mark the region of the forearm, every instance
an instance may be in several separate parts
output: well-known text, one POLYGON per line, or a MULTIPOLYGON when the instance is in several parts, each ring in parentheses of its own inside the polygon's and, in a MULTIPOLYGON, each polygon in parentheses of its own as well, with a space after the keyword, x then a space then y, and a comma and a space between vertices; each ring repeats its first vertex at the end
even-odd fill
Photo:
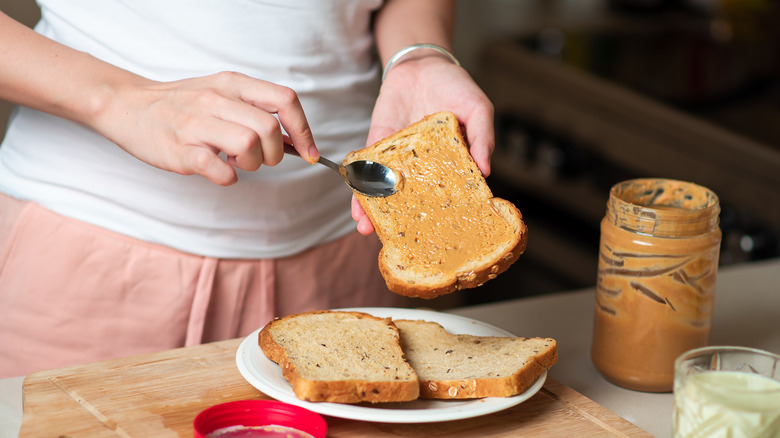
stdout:
POLYGON ((26 106, 93 127, 107 110, 111 97, 122 84, 144 82, 143 78, 99 60, 86 53, 72 49, 43 36, 0 12, 0 99, 26 106))
POLYGON ((455 7, 454 0, 388 0, 383 8, 377 15, 375 23, 375 35, 380 56, 383 65, 398 51, 404 47, 419 43, 432 43, 451 49, 455 15, 455 7))
POLYGON ((74 121, 95 130, 137 158, 153 166, 185 175, 199 174, 218 184, 229 185, 237 180, 235 168, 253 172, 263 165, 277 165, 283 155, 282 126, 300 154, 312 163, 319 156, 299 98, 292 89, 232 71, 168 82, 153 81, 53 41, 0 13, 0 98, 74 121))

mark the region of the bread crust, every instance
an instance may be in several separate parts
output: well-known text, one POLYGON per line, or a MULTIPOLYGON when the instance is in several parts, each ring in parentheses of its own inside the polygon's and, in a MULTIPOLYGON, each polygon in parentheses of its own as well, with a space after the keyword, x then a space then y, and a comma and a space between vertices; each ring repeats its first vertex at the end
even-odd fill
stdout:
POLYGON ((510 397, 526 392, 541 375, 547 369, 557 361, 557 349, 545 355, 540 361, 531 361, 525 366, 509 377, 453 380, 426 380, 420 379, 420 397, 432 399, 462 399, 492 397, 510 397))
MULTIPOLYGON (((258 336, 258 343, 266 356, 278 364, 297 397, 303 400, 314 402, 352 403, 367 402, 375 403, 411 401, 419 397, 433 399, 468 399, 488 397, 511 397, 526 391, 545 370, 557 362, 557 344, 553 338, 527 338, 460 335, 448 333, 439 323, 420 320, 416 321, 404 320, 393 321, 388 318, 380 318, 361 312, 326 310, 300 313, 276 319, 263 328, 258 336), (382 344, 400 353, 400 359, 415 378, 406 380, 307 379, 297 368, 287 349, 277 341, 277 337, 300 336, 309 339, 306 335, 280 327, 278 333, 274 328, 289 318, 304 318, 319 314, 336 314, 360 319, 369 318, 382 323, 396 335, 392 344, 382 344), (456 376, 459 378, 441 378, 444 376, 456 376)), ((328 324, 328 330, 339 331, 338 318, 322 322, 328 324)), ((369 366, 356 358, 354 363, 339 362, 339 366, 369 366)), ((318 346, 321 338, 315 338, 314 344, 318 346)), ((374 342, 373 338, 361 342, 374 342)), ((348 344, 349 350, 355 344, 348 344)))
POLYGON ((448 333, 439 323, 423 321, 397 320, 396 324, 401 330, 402 347, 406 352, 408 360, 417 373, 420 381, 420 397, 435 399, 464 399, 490 397, 511 397, 519 394, 531 387, 544 371, 556 363, 558 358, 556 341, 551 338, 508 338, 485 336, 459 335, 448 333), (510 351, 523 361, 522 366, 516 367, 510 375, 491 377, 490 372, 500 365, 491 361, 490 355, 484 356, 484 350, 480 350, 472 344, 494 345, 490 341, 513 346, 501 351, 510 351), (446 379, 437 377, 450 374, 447 368, 451 366, 455 373, 461 372, 469 366, 463 358, 462 351, 468 351, 467 356, 473 356, 478 367, 484 365, 484 372, 471 378, 459 379, 446 379), (454 363, 447 363, 441 358, 452 351, 454 363), (528 341, 532 343, 532 347, 524 347, 528 341), (430 351, 430 347, 436 347, 437 352, 430 351), (442 355, 441 350, 452 349, 442 355), (430 378, 433 374, 438 378, 430 378))
POLYGON ((276 318, 260 330, 258 337, 258 344, 267 358, 277 363, 280 367, 284 376, 291 385, 296 396, 300 399, 312 402, 352 403, 367 402, 374 403, 410 401, 419 397, 419 383, 417 379, 412 380, 392 381, 388 380, 378 381, 367 381, 354 379, 332 380, 315 380, 305 378, 297 368, 284 346, 280 345, 276 340, 273 333, 275 327, 286 319, 318 314, 343 314, 352 316, 359 319, 371 319, 386 323, 395 333, 396 345, 401 361, 404 361, 403 352, 400 347, 400 333, 390 318, 379 318, 372 315, 360 312, 337 312, 324 310, 294 314, 283 318, 276 318))
MULTIPOLYGON (((405 138, 421 131, 427 124, 435 122, 447 124, 447 133, 456 139, 455 143, 464 149, 458 165, 465 171, 469 172, 476 183, 475 196, 489 200, 495 210, 515 229, 508 242, 501 242, 505 249, 492 255, 490 259, 478 265, 450 271, 442 270, 440 280, 421 283, 409 281, 399 275, 398 268, 388 261, 387 248, 393 245, 396 237, 390 234, 384 222, 387 215, 381 212, 381 205, 384 198, 370 198, 355 192, 357 199, 375 227, 376 233, 383 244, 378 261, 380 271, 390 290, 401 295, 429 299, 441 296, 458 290, 477 287, 505 272, 519 257, 525 251, 527 244, 527 228, 518 209, 510 202, 503 199, 493 197, 491 192, 468 151, 468 146, 461 132, 455 115, 450 112, 440 112, 426 117, 420 121, 376 143, 368 148, 351 152, 344 160, 345 164, 358 159, 366 159, 382 162, 379 150, 384 146, 395 143, 403 144, 405 138)), ((390 197, 408 196, 402 186, 398 193, 390 197)), ((404 211, 394 211, 394 215, 402 215, 404 211)), ((441 180, 446 181, 446 176, 440 176, 441 180)), ((383 163, 392 167, 393 163, 383 163)))

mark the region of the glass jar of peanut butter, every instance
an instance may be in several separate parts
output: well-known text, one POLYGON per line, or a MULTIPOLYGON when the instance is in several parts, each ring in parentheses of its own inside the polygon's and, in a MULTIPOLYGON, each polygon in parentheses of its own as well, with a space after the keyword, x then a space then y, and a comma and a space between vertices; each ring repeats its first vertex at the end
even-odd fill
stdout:
POLYGON ((606 214, 601 223, 601 231, 593 340, 591 351, 593 363, 606 379, 613 383, 630 389, 652 392, 670 392, 673 386, 675 359, 687 350, 708 345, 709 339, 721 235, 719 227, 719 199, 710 189, 691 183, 665 179, 635 179, 616 184, 610 191, 606 214))

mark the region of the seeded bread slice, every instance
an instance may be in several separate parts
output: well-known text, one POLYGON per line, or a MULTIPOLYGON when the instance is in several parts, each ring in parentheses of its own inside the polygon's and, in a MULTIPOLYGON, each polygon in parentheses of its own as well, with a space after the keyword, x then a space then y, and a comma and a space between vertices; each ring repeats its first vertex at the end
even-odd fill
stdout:
POLYGON ((557 362, 557 345, 555 340, 550 338, 504 337, 490 337, 456 334, 451 334, 436 322, 401 320, 394 320, 401 333, 401 344, 408 361, 417 374, 420 381, 420 396, 424 398, 445 399, 461 399, 491 397, 508 397, 522 393, 536 381, 545 369, 557 362))
POLYGON ((372 222, 383 245, 379 258, 379 267, 389 289, 398 294, 413 297, 432 298, 461 289, 476 287, 504 272, 526 250, 527 230, 519 210, 510 202, 493 196, 485 180, 471 157, 455 115, 449 112, 441 112, 430 116, 367 148, 351 152, 344 160, 344 164, 357 160, 371 160, 389 166, 401 175, 402 181, 396 194, 386 197, 367 197, 355 192, 356 197, 372 222))
POLYGON ((398 330, 389 318, 379 318, 362 312, 313 311, 275 319, 261 330, 258 337, 258 343, 266 357, 280 365, 284 376, 290 383, 296 396, 300 399, 313 402, 362 403, 397 402, 413 400, 419 396, 419 384, 415 372, 404 359, 404 354, 400 347, 398 330))

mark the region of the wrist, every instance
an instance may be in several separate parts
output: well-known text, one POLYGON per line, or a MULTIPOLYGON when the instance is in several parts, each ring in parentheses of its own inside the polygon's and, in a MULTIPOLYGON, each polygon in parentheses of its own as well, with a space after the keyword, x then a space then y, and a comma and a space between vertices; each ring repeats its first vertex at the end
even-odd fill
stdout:
POLYGON ((129 120, 137 114, 139 107, 148 110, 153 99, 150 85, 152 81, 120 71, 118 75, 105 78, 99 81, 92 87, 89 99, 81 110, 82 123, 92 128, 116 143, 121 143, 121 139, 117 137, 120 127, 130 124, 129 120))
POLYGON ((130 72, 90 57, 84 61, 84 71, 89 72, 81 77, 75 94, 71 94, 65 103, 65 111, 68 118, 102 132, 104 127, 111 126, 116 123, 117 114, 125 114, 131 111, 127 106, 138 89, 144 84, 149 81, 130 72))
POLYGON ((427 43, 420 43, 407 46, 398 51, 389 59, 384 68, 382 78, 383 82, 391 69, 402 63, 419 59, 432 57, 444 59, 455 65, 460 66, 461 64, 451 51, 439 45, 427 43))

